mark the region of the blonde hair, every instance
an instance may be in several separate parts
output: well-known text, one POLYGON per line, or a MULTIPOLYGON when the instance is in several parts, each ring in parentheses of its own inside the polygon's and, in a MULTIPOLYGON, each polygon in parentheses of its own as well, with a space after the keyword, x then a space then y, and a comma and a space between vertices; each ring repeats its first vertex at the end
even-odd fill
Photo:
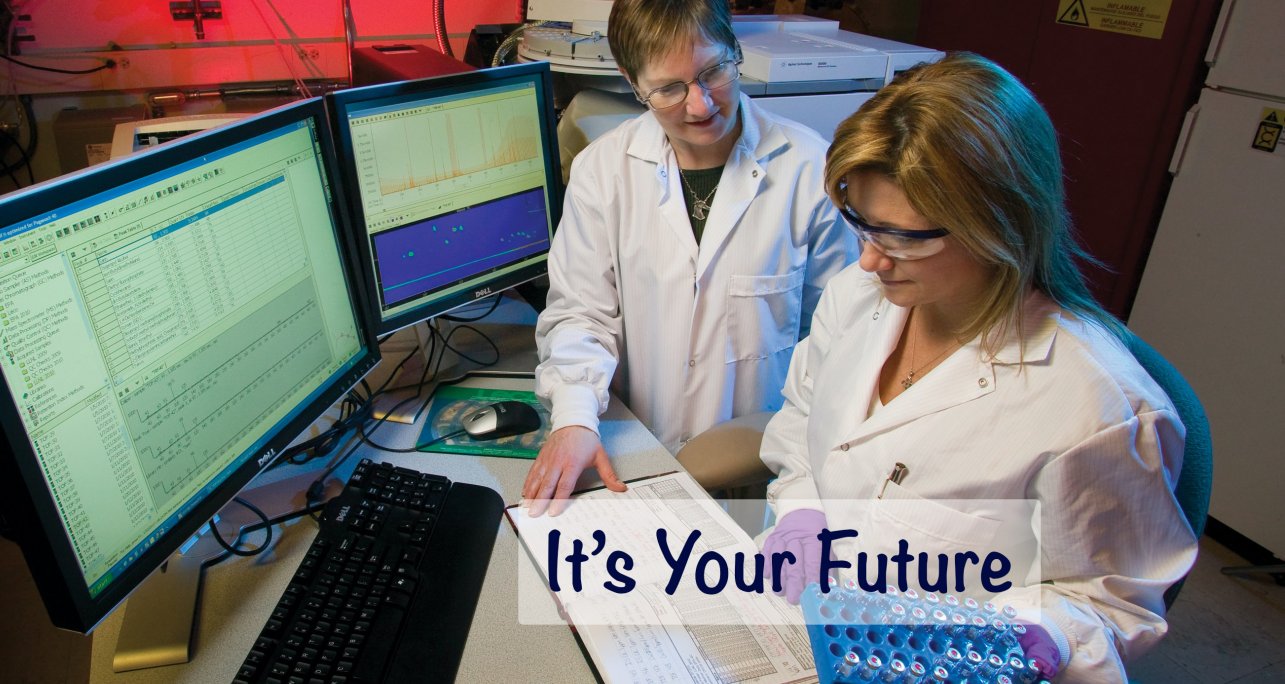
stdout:
POLYGON ((730 10, 726 0, 616 0, 609 15, 608 40, 613 57, 632 83, 637 84, 638 75, 648 62, 665 56, 678 46, 689 44, 692 39, 699 37, 714 45, 722 45, 732 53, 739 54, 739 44, 732 31, 730 10))
POLYGON ((1075 241, 1065 203, 1062 168, 1055 130, 1046 112, 1027 88, 997 64, 973 53, 955 52, 936 63, 923 64, 904 71, 839 125, 826 158, 825 190, 838 207, 845 201, 846 175, 867 170, 884 174, 903 191, 913 208, 933 224, 945 227, 973 257, 993 269, 993 276, 975 315, 956 332, 964 340, 983 335, 983 346, 992 352, 1005 338, 1011 323, 1022 333, 1018 312, 1027 289, 1033 286, 1064 307, 1120 335, 1124 327, 1095 301, 1075 260, 1098 264, 1075 241))

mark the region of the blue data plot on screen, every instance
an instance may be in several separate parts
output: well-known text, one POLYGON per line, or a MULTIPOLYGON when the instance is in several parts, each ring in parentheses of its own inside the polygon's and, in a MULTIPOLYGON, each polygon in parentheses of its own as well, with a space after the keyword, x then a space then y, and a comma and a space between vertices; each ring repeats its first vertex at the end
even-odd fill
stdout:
POLYGON ((373 238, 378 275, 385 306, 392 306, 425 293, 454 285, 547 251, 549 247, 548 222, 543 188, 537 188, 448 214, 376 234, 373 238))

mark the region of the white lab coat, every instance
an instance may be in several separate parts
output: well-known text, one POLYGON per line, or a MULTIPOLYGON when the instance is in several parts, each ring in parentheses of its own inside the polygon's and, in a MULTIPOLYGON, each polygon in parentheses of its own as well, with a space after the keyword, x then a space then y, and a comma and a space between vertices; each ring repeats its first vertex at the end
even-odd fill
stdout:
MULTIPOLYGON (((905 392, 867 418, 880 371, 902 332, 908 311, 883 300, 872 277, 854 266, 832 280, 817 308, 809 338, 796 349, 785 391, 786 405, 768 425, 762 448, 763 461, 779 475, 768 493, 779 518, 820 498, 830 529, 852 528, 852 521, 829 519, 842 500, 878 498, 914 500, 1034 499, 1040 502, 1042 578, 1055 583, 1014 589, 1003 597, 1030 618, 1042 597, 1045 622, 1069 663, 1059 681, 1125 681, 1121 661, 1149 649, 1166 631, 1162 593, 1189 570, 1196 556, 1196 540, 1172 492, 1181 464, 1185 431, 1171 402, 1116 338, 1059 307, 1042 294, 1030 294, 1024 305, 1027 324, 1024 358, 1014 334, 992 360, 983 355, 977 339, 962 347, 905 392), (901 485, 886 482, 897 461, 910 468, 901 485)), ((983 541, 1000 527, 998 522, 940 505, 933 528, 983 541)))
POLYGON ((767 113, 744 96, 740 97, 742 133, 725 166, 699 246, 695 240, 685 204, 677 160, 661 126, 650 112, 623 124, 587 147, 573 162, 562 218, 550 252, 548 305, 538 319, 536 337, 541 361, 536 371, 536 394, 552 407, 552 429, 578 424, 597 430, 598 415, 607 408, 609 386, 671 451, 714 424, 740 415, 779 408, 791 350, 806 329, 824 284, 858 255, 855 239, 823 192, 824 141, 811 129, 767 113))

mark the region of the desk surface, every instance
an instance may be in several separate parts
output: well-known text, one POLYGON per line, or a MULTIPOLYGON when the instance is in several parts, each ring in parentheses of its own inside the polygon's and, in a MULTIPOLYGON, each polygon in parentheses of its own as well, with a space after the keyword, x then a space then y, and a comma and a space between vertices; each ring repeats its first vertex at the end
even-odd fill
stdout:
MULTIPOLYGON (((205 571, 190 663, 117 674, 112 671, 112 657, 127 604, 104 621, 94 633, 91 668, 91 682, 231 682, 315 535, 316 525, 306 517, 275 529, 281 534, 270 552, 256 557, 228 560, 205 571)), ((460 682, 531 681, 540 680, 593 681, 593 675, 569 628, 562 626, 519 625, 517 586, 520 543, 508 522, 497 521, 499 533, 457 678, 460 682)), ((364 456, 495 489, 508 505, 518 501, 530 460, 436 454, 396 454, 362 446, 349 460, 345 474, 364 456)), ((603 442, 620 477, 628 479, 675 470, 678 463, 622 403, 614 400, 600 423, 603 442)), ((390 447, 412 446, 421 426, 392 425, 378 430, 378 441, 390 447)), ((533 351, 510 354, 506 348, 506 365, 511 370, 531 370, 533 351)), ((284 483, 299 498, 273 506, 281 512, 302 507, 301 488, 284 483)), ((499 380, 500 385, 529 390, 531 379, 499 380)), ((515 333, 530 341, 530 327, 515 333)), ((594 481, 582 479, 582 486, 598 483, 593 473, 594 481)))

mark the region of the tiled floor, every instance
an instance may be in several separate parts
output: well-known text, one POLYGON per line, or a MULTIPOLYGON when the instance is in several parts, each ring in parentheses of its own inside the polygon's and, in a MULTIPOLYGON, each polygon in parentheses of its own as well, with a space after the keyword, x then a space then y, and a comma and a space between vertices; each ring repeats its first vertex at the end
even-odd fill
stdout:
MULTIPOLYGON (((1128 668, 1132 681, 1138 684, 1264 684, 1285 682, 1285 588, 1274 584, 1269 576, 1231 577, 1220 574, 1220 567, 1244 564, 1243 560, 1214 541, 1204 538, 1198 562, 1171 611, 1171 634, 1153 651, 1128 668)), ((21 683, 52 684, 60 682, 79 684, 88 680, 90 639, 50 628, 33 585, 15 545, 0 540, 0 681, 21 683)))
POLYGON ((1194 568, 1169 614, 1170 632, 1157 648, 1128 667, 1132 681, 1142 684, 1264 684, 1285 682, 1285 588, 1274 583, 1269 575, 1234 577, 1221 574, 1221 567, 1245 565, 1243 559, 1207 537, 1201 540, 1200 555, 1194 568))

